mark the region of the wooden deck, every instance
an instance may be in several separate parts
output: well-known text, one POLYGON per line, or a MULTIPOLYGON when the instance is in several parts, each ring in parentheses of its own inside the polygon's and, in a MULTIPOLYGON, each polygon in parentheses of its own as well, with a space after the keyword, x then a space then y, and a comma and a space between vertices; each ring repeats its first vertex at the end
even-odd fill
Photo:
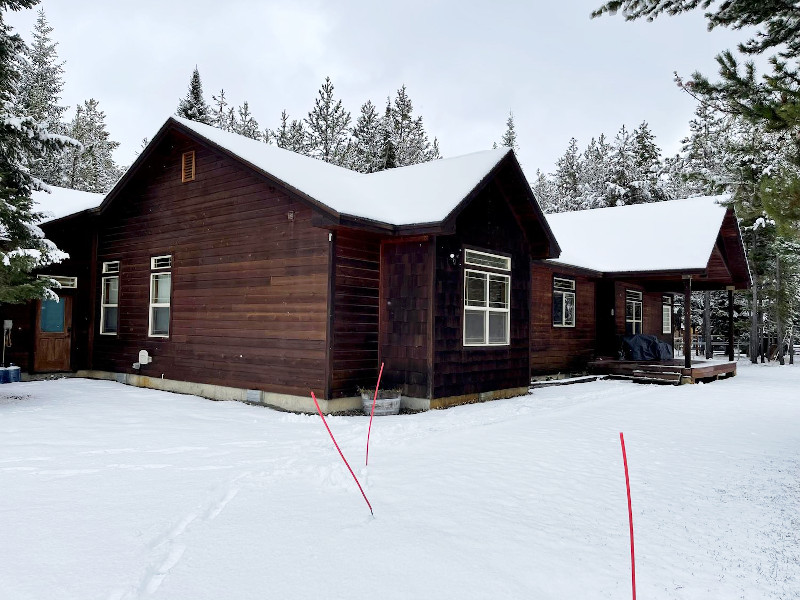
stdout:
POLYGON ((589 363, 588 368, 591 373, 608 375, 613 378, 629 379, 637 382, 646 383, 673 384, 673 385, 695 383, 699 381, 705 382, 736 376, 736 362, 695 360, 689 369, 684 368, 683 358, 664 361, 634 361, 599 358, 589 363))

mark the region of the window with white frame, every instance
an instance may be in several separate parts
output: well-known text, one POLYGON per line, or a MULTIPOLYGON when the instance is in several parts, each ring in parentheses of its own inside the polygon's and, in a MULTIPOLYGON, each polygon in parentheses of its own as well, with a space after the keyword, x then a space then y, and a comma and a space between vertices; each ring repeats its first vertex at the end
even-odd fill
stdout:
POLYGON ((662 295, 662 334, 672 334, 672 329, 673 297, 668 295, 662 295))
POLYGON ((110 274, 119 273, 120 267, 120 261, 111 261, 107 262, 103 262, 102 271, 103 274, 110 274))
POLYGON ((575 327, 576 312, 575 287, 575 280, 559 277, 553 277, 553 304, 552 311, 554 327, 575 327))
POLYGON ((114 276, 102 277, 101 284, 100 332, 103 335, 116 335, 118 332, 119 308, 119 276, 114 276))
MULTIPOLYGON (((464 346, 477 346, 508 345, 510 338, 510 275, 468 268, 464 272, 464 315, 463 342, 464 346)), ((478 261, 484 261, 482 266, 499 270, 510 270, 510 258, 471 250, 465 250, 465 263, 474 264, 478 261)))
POLYGON ((626 290, 626 335, 642 334, 642 313, 643 309, 642 292, 630 290, 626 290))
POLYGON ((151 262, 151 269, 155 271, 151 273, 149 315, 149 337, 169 337, 169 332, 171 301, 171 272, 162 270, 172 267, 172 256, 168 256, 152 257, 151 262))

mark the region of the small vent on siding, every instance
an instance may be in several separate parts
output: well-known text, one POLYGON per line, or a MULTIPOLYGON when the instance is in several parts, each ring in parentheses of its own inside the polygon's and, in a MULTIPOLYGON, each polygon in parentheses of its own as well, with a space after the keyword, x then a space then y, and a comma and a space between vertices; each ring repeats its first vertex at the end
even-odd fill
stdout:
POLYGON ((193 151, 182 153, 182 182, 187 182, 195 180, 195 152, 193 151))

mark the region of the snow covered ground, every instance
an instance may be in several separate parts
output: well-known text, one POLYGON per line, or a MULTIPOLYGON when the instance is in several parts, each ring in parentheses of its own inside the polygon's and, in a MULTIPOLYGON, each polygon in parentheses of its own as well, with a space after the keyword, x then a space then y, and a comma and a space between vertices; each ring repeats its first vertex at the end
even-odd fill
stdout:
POLYGON ((363 467, 367 417, 335 417, 328 420, 376 511, 373 519, 317 416, 293 415, 237 403, 225 403, 101 382, 76 379, 0 386, 0 599, 69 599, 462 598, 630 598, 630 563, 626 495, 618 432, 624 431, 630 471, 637 558, 637 590, 641 598, 798 598, 800 591, 800 367, 741 366, 739 377, 707 385, 664 387, 605 381, 537 390, 527 397, 412 415, 379 418, 373 423, 369 468, 363 467))

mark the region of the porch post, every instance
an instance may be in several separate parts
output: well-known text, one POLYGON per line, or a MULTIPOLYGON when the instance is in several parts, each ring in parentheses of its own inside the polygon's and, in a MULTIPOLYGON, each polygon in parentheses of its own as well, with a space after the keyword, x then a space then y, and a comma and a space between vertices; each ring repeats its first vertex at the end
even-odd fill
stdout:
POLYGON ((684 285, 684 350, 685 368, 690 369, 691 367, 691 346, 692 342, 691 329, 691 275, 683 275, 684 285))
POLYGON ((728 294, 728 358, 732 363, 734 360, 734 345, 735 341, 734 330, 734 311, 733 296, 734 286, 728 286, 726 287, 728 294))

